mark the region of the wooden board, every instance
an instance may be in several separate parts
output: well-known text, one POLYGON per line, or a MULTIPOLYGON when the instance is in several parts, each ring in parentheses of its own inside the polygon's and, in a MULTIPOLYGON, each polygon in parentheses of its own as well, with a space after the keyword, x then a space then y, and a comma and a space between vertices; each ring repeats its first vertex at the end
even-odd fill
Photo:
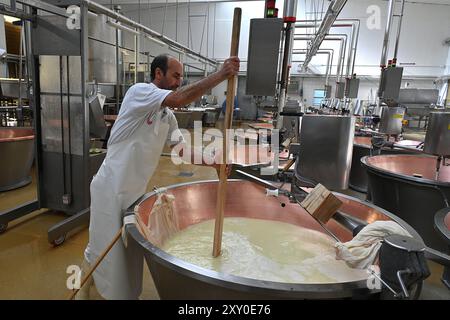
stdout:
POLYGON ((301 202, 301 206, 307 211, 315 218, 321 222, 325 224, 336 212, 341 206, 342 202, 327 189, 323 185, 319 184, 308 194, 308 196, 301 202))

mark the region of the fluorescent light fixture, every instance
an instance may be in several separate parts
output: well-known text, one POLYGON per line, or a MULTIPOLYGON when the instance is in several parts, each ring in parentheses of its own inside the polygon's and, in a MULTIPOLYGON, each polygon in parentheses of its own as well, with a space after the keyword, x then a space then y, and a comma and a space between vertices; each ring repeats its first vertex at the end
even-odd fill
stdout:
POLYGON ((125 26, 117 23, 110 20, 107 20, 106 23, 111 26, 118 29, 131 33, 135 35, 139 35, 139 32, 135 30, 125 26))
POLYGON ((13 23, 17 21, 20 21, 21 19, 15 17, 4 15, 4 21, 6 22, 13 23))

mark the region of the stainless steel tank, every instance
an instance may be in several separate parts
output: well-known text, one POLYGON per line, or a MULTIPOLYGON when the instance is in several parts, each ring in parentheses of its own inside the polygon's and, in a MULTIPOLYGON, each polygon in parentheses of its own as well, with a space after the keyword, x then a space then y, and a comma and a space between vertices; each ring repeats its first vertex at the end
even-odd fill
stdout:
POLYGON ((117 76, 116 65, 116 29, 107 23, 107 16, 100 14, 95 16, 89 16, 88 30, 89 36, 89 81, 95 80, 99 83, 102 83, 104 87, 106 83, 116 83, 117 76))
POLYGON ((397 135, 401 133, 402 126, 402 122, 405 114, 406 109, 402 107, 383 107, 382 110, 381 115, 379 132, 385 134, 393 135, 397 135))
MULTIPOLYGON (((371 152, 373 151, 371 141, 372 137, 355 136, 354 140, 353 149, 352 162, 349 180, 349 187, 359 192, 367 193, 368 183, 368 178, 366 170, 363 166, 361 162, 361 158, 368 156, 375 155, 371 152)), ((382 154, 410 154, 415 152, 397 148, 383 148, 378 151, 382 154)), ((419 141, 406 140, 398 142, 399 144, 412 147, 416 146, 421 143, 419 141)))
POLYGON ((193 112, 187 111, 175 111, 173 112, 177 120, 179 128, 188 129, 193 127, 193 123, 192 119, 193 115, 193 112))
POLYGON ((32 129, 24 128, 0 128, 0 162, 1 166, 0 173, 0 191, 6 191, 21 187, 31 182, 30 171, 34 157, 34 133, 32 129))
POLYGON ((424 152, 430 154, 441 156, 450 156, 450 112, 431 112, 430 116, 427 130, 424 145, 424 152))
POLYGON ((426 245, 440 251, 445 251, 447 247, 445 243, 434 230, 434 216, 437 211, 447 206, 450 199, 450 166, 441 165, 439 179, 435 180, 436 157, 423 155, 378 155, 380 156, 365 157, 361 160, 367 171, 369 179, 369 191, 373 203, 393 213, 407 222, 421 235, 426 245))
POLYGON ((324 115, 306 115, 302 117, 300 132, 300 148, 298 166, 298 175, 322 184, 329 189, 334 190, 340 190, 347 189, 348 185, 352 156, 352 150, 355 127, 355 118, 346 116, 324 115))
MULTIPOLYGON (((179 259, 158 248, 144 238, 134 224, 126 225, 127 239, 142 248, 160 298, 165 299, 320 299, 347 298, 362 298, 377 297, 380 291, 368 289, 366 281, 356 280, 343 283, 322 284, 284 283, 258 280, 221 273, 199 267, 179 259)), ((225 217, 246 217, 286 222, 299 226, 316 230, 320 232, 325 232, 311 216, 298 205, 286 201, 284 208, 280 204, 280 199, 266 196, 265 188, 247 181, 229 180, 228 184, 225 217)), ((175 197, 174 210, 178 217, 182 229, 205 220, 215 218, 218 180, 180 184, 166 187, 175 197)), ((381 220, 394 220, 410 232, 412 236, 421 241, 420 237, 407 223, 388 212, 371 204, 341 194, 337 194, 343 202, 342 212, 366 222, 381 220)), ((140 197, 124 214, 134 213, 135 206, 138 205, 137 213, 141 215, 146 223, 148 215, 156 199, 156 193, 152 192, 140 197)), ((337 235, 342 242, 352 239, 352 233, 331 219, 326 226, 337 235)))

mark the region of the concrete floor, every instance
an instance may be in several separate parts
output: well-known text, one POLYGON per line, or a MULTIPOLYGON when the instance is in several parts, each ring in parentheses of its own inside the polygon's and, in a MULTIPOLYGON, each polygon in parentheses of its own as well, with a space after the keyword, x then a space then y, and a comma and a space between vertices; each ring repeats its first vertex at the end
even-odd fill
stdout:
MULTIPOLYGON (((72 232, 62 246, 54 247, 47 242, 47 230, 56 223, 67 217, 63 214, 44 210, 40 210, 12 222, 5 233, 0 235, 0 299, 66 299, 70 293, 66 286, 66 279, 70 275, 66 273, 68 265, 81 265, 84 250, 88 240, 88 229, 84 228, 72 232)), ((213 179, 217 178, 216 171, 212 168, 189 165, 174 166, 169 157, 162 156, 155 174, 148 184, 148 191, 155 186, 159 187, 184 182, 213 179)), ((431 262, 429 264, 432 275, 426 280, 421 299, 441 299, 450 300, 450 291, 445 288, 440 281, 443 267, 431 262)), ((7 210, 36 197, 36 185, 33 172, 33 182, 26 186, 12 191, 0 193, 0 211, 7 210)), ((144 284, 141 299, 158 299, 158 295, 153 284, 148 268, 144 265, 144 284)), ((91 291, 91 299, 102 299, 93 287, 91 291)), ((363 198, 362 194, 349 190, 349 194, 356 197, 363 198)))
MULTIPOLYGON (((88 229, 84 228, 72 232, 63 245, 54 248, 47 240, 47 232, 50 227, 66 218, 65 214, 43 210, 39 210, 10 223, 6 232, 0 235, 0 299, 66 299, 70 293, 66 286, 66 279, 70 275, 66 273, 68 265, 81 265, 83 258, 83 253, 88 241, 88 229)), ((217 173, 213 168, 190 165, 175 166, 169 157, 162 156, 156 173, 149 182, 147 190, 151 191, 154 186, 161 187, 183 182, 213 179, 217 179, 217 173)), ((16 190, 0 193, 0 211, 7 210, 27 201, 33 200, 36 196, 36 185, 33 171, 33 180, 31 184, 16 190)), ((144 284, 141 299, 159 299, 147 267, 144 267, 144 284)), ((91 291, 91 299, 102 299, 93 287, 91 291)))

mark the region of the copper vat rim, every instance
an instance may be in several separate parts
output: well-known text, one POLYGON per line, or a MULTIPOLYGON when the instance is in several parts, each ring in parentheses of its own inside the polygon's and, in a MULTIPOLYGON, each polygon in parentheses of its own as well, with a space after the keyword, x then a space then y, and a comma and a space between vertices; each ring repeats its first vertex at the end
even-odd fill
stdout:
POLYGON ((399 178, 406 181, 416 183, 430 185, 435 185, 439 186, 450 187, 450 181, 448 182, 438 181, 425 178, 421 178, 407 175, 385 170, 371 164, 366 161, 370 158, 379 158, 383 157, 385 158, 408 157, 433 158, 437 158, 435 156, 422 154, 423 155, 407 154, 386 154, 384 155, 366 156, 362 157, 360 161, 361 161, 362 165, 370 171, 370 170, 380 174, 396 178, 399 178))

